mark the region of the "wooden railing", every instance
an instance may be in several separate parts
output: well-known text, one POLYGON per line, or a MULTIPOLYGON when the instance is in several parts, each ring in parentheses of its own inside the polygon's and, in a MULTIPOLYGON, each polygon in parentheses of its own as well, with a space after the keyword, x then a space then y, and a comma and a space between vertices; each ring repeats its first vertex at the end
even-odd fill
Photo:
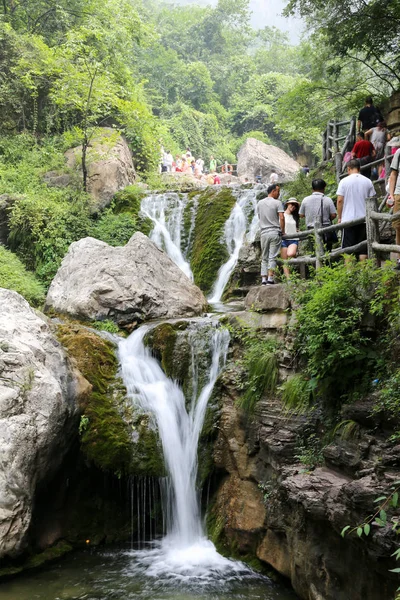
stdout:
POLYGON ((354 146, 356 135, 356 118, 352 117, 350 120, 340 121, 329 121, 326 129, 323 135, 323 148, 322 146, 323 161, 336 160, 336 154, 340 152, 342 156, 354 146), (342 133, 344 128, 346 128, 346 133, 342 133), (342 145, 339 144, 343 141, 342 145))
MULTIPOLYGON (((381 253, 388 252, 400 253, 400 245, 380 243, 379 236, 379 223, 400 220, 400 212, 392 214, 378 212, 378 201, 376 197, 366 198, 366 217, 342 223, 334 224, 326 227, 322 227, 321 223, 316 223, 313 229, 296 233, 296 239, 303 240, 308 238, 314 235, 315 256, 302 256, 286 260, 279 259, 279 263, 284 263, 288 265, 299 265, 301 273, 306 265, 312 265, 317 269, 321 267, 323 263, 344 254, 353 254, 358 253, 367 255, 369 259, 379 260, 381 253), (367 239, 359 244, 346 248, 337 248, 329 252, 325 251, 323 240, 323 234, 332 231, 342 231, 350 226, 366 223, 367 239)), ((293 234, 291 235, 283 235, 282 239, 293 239, 293 234)))

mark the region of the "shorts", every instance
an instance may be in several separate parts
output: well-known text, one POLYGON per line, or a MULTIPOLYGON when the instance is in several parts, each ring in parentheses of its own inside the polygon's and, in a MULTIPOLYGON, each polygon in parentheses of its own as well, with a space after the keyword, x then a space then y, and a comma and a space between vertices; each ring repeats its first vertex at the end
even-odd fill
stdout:
MULTIPOLYGON (((400 212, 400 194, 394 194, 394 200, 393 213, 400 212)), ((393 221, 393 228, 396 230, 400 229, 400 219, 398 220, 393 221)))
POLYGON ((366 229, 366 225, 364 223, 356 225, 343 229, 342 240, 342 248, 347 248, 358 244, 367 239, 366 229))
POLYGON ((283 248, 287 248, 291 245, 295 244, 297 247, 299 242, 298 240, 282 240, 281 247, 283 248))

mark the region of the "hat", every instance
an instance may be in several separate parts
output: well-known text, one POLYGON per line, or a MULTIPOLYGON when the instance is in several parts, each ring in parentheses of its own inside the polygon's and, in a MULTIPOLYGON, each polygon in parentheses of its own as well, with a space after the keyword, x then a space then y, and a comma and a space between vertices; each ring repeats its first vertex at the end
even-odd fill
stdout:
POLYGON ((285 205, 290 204, 288 203, 297 204, 299 207, 300 205, 300 204, 297 200, 296 198, 293 197, 289 198, 289 199, 285 201, 285 205))
POLYGON ((400 147, 400 136, 396 136, 392 138, 387 144, 390 147, 400 147))

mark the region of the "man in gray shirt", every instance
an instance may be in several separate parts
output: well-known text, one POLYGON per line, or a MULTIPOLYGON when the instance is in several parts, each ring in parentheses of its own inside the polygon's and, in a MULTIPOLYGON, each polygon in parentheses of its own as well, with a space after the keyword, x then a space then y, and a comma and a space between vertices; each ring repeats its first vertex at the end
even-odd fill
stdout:
POLYGON ((259 219, 261 231, 261 269, 262 285, 270 284, 274 284, 274 271, 276 267, 276 259, 280 251, 282 235, 284 232, 284 209, 282 203, 278 200, 280 192, 280 186, 277 184, 272 184, 267 189, 268 196, 259 201, 257 205, 257 212, 259 219))
MULTIPOLYGON (((400 178, 399 174, 400 168, 400 136, 395 136, 388 144, 388 146, 399 148, 394 155, 390 167, 391 169, 389 181, 389 192, 394 201, 393 212, 400 212, 400 178)), ((400 220, 393 221, 393 226, 396 232, 396 244, 400 246, 400 220)), ((400 256, 398 255, 397 265, 396 268, 400 271, 400 256)))
MULTIPOLYGON (((307 229, 313 229, 315 223, 320 224, 322 221, 322 226, 329 226, 331 222, 336 216, 336 209, 331 198, 325 195, 326 182, 322 179, 313 179, 312 184, 313 194, 304 198, 301 204, 299 212, 299 217, 305 217, 307 229)), ((332 242, 327 242, 326 245, 329 252, 332 248, 332 242)))

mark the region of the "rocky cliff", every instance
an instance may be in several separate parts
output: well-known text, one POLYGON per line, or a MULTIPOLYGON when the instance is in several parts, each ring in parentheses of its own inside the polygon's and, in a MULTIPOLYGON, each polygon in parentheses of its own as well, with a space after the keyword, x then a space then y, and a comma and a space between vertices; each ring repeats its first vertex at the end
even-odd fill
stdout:
POLYGON ((285 409, 277 392, 264 394, 252 414, 240 408, 247 373, 238 371, 243 362, 243 335, 248 335, 249 328, 260 341, 272 333, 284 343, 279 358, 280 381, 286 378, 293 363, 289 340, 284 335, 282 313, 288 303, 277 285, 272 293, 258 287, 250 292, 249 299, 259 312, 230 318, 234 342, 233 353, 222 382, 222 407, 217 440, 214 447, 214 459, 219 481, 208 520, 212 539, 226 552, 256 557, 289 579, 300 597, 309 600, 386 600, 394 598, 398 576, 388 571, 397 566, 391 555, 397 547, 390 524, 383 528, 373 527, 370 535, 360 538, 355 534, 342 539, 341 532, 345 526, 362 524, 376 508, 375 499, 387 491, 400 474, 400 449, 389 442, 382 416, 371 417, 372 399, 361 400, 342 409, 343 423, 351 423, 351 428, 339 428, 336 432, 317 407, 309 413, 296 414, 285 409))

